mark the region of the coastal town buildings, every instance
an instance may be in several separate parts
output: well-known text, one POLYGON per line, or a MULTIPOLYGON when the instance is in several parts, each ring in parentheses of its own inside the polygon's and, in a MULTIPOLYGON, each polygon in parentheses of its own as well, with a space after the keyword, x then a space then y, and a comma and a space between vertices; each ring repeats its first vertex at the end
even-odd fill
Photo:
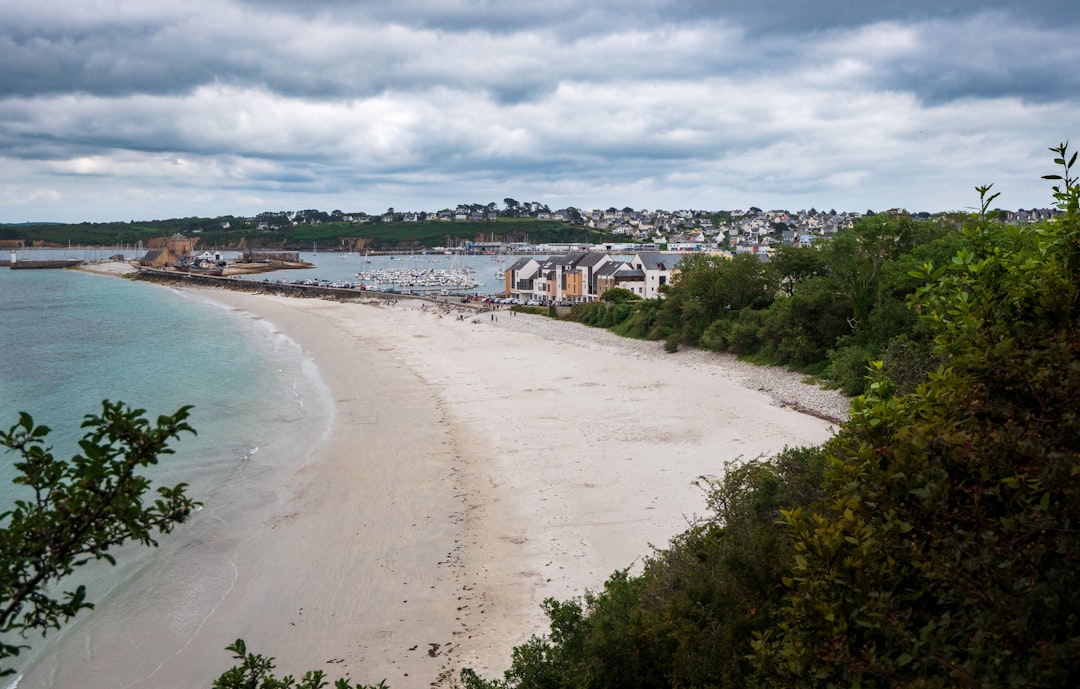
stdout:
POLYGON ((150 248, 140 261, 141 265, 154 268, 165 268, 189 261, 193 253, 194 243, 191 239, 179 233, 177 233, 165 238, 152 240, 150 248))
POLYGON ((645 299, 661 297, 661 287, 669 283, 678 269, 678 263, 685 254, 642 251, 627 255, 619 255, 594 251, 586 252, 579 251, 538 259, 530 257, 518 259, 506 269, 504 276, 506 295, 528 302, 573 304, 598 300, 608 289, 623 288, 645 299))

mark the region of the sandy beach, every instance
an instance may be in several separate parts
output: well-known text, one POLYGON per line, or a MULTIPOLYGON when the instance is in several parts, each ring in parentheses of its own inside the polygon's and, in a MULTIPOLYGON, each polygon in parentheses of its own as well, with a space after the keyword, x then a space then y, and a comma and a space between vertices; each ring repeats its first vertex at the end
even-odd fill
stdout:
POLYGON ((547 628, 540 604, 547 597, 565 599, 599 587, 614 570, 637 566, 653 545, 662 546, 705 509, 698 476, 723 474, 725 462, 771 454, 788 445, 817 444, 830 436, 834 424, 780 405, 732 360, 701 353, 664 354, 661 343, 630 342, 595 329, 507 311, 464 318, 406 301, 378 306, 203 289, 200 293, 237 311, 237 316, 263 319, 296 341, 313 358, 336 403, 332 432, 285 487, 257 535, 236 548, 235 581, 195 636, 163 662, 141 686, 205 686, 229 665, 223 646, 242 636, 250 649, 277 658, 279 672, 299 675, 308 668, 371 683, 385 678, 393 688, 429 687, 441 673, 467 666, 494 677, 509 665, 511 648, 547 628))

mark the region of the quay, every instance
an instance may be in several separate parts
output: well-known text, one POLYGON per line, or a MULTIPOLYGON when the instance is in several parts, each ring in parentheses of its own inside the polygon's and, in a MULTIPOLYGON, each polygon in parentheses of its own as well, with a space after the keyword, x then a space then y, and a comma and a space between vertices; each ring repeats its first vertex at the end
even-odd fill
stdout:
POLYGON ((0 267, 6 266, 12 269, 59 269, 77 266, 83 263, 82 259, 39 260, 25 260, 0 260, 0 267))
POLYGON ((150 281, 180 286, 184 285, 210 287, 293 297, 330 299, 342 301, 363 301, 368 302, 394 300, 418 300, 481 311, 489 309, 485 304, 472 301, 462 302, 460 295, 445 296, 430 294, 424 295, 349 288, 322 287, 314 285, 275 282, 267 279, 249 279, 242 276, 224 277, 139 267, 134 279, 150 281))

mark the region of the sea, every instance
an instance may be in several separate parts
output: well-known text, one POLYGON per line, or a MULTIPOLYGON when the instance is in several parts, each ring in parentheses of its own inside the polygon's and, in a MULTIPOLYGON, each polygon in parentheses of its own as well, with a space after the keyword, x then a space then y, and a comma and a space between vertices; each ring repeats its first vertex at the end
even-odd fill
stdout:
MULTIPOLYGON (((192 404, 189 421, 198 435, 185 434, 171 445, 176 452, 145 472, 158 485, 189 484, 188 493, 203 506, 172 533, 158 537, 159 547, 125 546, 116 552, 117 566, 94 562, 82 568, 65 589, 84 583, 94 607, 45 637, 34 633, 21 642, 30 647, 6 665, 18 673, 0 680, 0 689, 76 686, 69 679, 126 659, 100 657, 98 640, 120 636, 132 640, 130 653, 166 658, 196 635, 216 605, 235 583, 235 568, 229 558, 237 543, 259 526, 274 505, 287 498, 286 483, 309 461, 314 448, 328 437, 333 421, 333 402, 315 364, 297 344, 269 323, 221 305, 205 294, 76 270, 12 270, 0 266, 0 428, 12 428, 22 411, 53 430, 46 438, 56 457, 70 458, 77 452, 84 416, 101 412, 102 400, 121 401, 153 418, 192 404), (167 600, 162 615, 147 612, 167 600)), ((476 292, 501 292, 504 257, 420 255, 367 257, 341 253, 305 253, 300 257, 316 267, 248 278, 349 280, 356 272, 376 268, 470 267, 481 285, 476 292)), ((0 454, 0 514, 27 492, 12 483, 14 454, 0 454)), ((67 250, 19 252, 23 261, 60 258, 102 259, 116 250, 67 250)), ((124 680, 123 686, 154 686, 153 674, 124 680)), ((222 648, 222 672, 232 663, 222 648)))
MULTIPOLYGON (((95 637, 122 632, 136 637, 147 616, 120 608, 151 596, 166 597, 173 592, 207 592, 165 623, 176 628, 173 643, 183 643, 185 633, 192 633, 230 583, 226 548, 191 547, 195 544, 234 542, 252 527, 265 505, 279 499, 282 485, 308 460, 312 449, 327 436, 333 419, 332 401, 315 365, 296 344, 268 323, 229 309, 193 292, 74 270, 12 270, 0 266, 0 425, 7 431, 24 411, 53 430, 46 438, 56 457, 71 458, 77 451, 84 416, 101 412, 103 400, 121 401, 144 412, 150 420, 193 404, 189 420, 198 435, 185 434, 171 444, 175 452, 145 472, 158 485, 189 484, 188 493, 204 506, 173 533, 158 537, 159 547, 129 546, 117 551, 118 566, 91 562, 71 584, 86 583, 94 608, 45 638, 34 633, 21 642, 31 647, 6 665, 19 671, 14 677, 0 679, 0 687, 46 687, 81 663, 92 665, 106 659, 94 658, 95 637)), ((15 499, 28 496, 25 488, 12 484, 14 453, 0 454, 0 514, 11 507, 15 499)), ((228 654, 222 649, 223 670, 228 667, 228 654)))

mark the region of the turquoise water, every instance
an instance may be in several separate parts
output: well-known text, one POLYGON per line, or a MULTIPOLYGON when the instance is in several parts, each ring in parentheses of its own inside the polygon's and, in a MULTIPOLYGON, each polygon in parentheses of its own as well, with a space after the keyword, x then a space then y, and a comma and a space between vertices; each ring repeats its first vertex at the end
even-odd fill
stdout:
MULTIPOLYGON (((96 634, 114 634, 125 619, 124 612, 108 606, 121 592, 144 589, 167 592, 173 587, 208 591, 209 600, 225 585, 217 563, 228 555, 216 552, 191 553, 190 543, 228 543, 253 525, 246 515, 275 500, 285 479, 305 462, 312 447, 327 433, 331 419, 331 402, 314 366, 294 343, 269 324, 225 308, 196 293, 71 270, 0 270, 0 425, 9 429, 23 410, 55 430, 48 438, 58 456, 70 457, 76 449, 83 415, 100 412, 102 399, 119 400, 146 410, 151 418, 194 404, 189 421, 199 436, 184 435, 173 447, 178 451, 148 472, 158 483, 188 482, 192 493, 205 507, 173 534, 162 537, 159 549, 130 548, 121 553, 120 567, 95 566, 82 574, 98 607, 58 634, 28 639, 33 650, 20 657, 16 667, 25 674, 18 687, 52 686, 56 667, 76 665, 96 634), (185 572, 186 581, 169 582, 173 571, 185 572), (192 571, 198 571, 199 582, 191 583, 192 571)), ((14 500, 12 454, 0 455, 0 512, 14 500)), ((176 621, 178 639, 183 639, 188 621, 176 621)), ((200 615, 197 601, 192 617, 200 615)))

